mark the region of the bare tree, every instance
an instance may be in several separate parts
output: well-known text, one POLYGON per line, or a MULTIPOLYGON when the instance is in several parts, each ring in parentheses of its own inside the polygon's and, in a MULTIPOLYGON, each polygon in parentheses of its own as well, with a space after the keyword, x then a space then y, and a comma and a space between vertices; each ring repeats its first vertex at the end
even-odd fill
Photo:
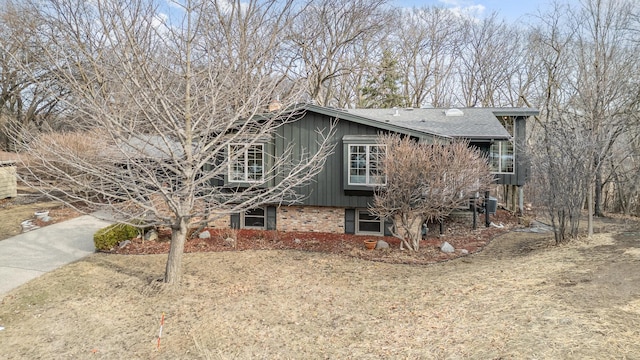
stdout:
POLYGON ((584 139, 586 135, 583 128, 579 126, 567 126, 570 121, 552 121, 544 124, 543 130, 544 134, 540 144, 540 151, 533 152, 533 160, 535 177, 533 179, 534 184, 543 189, 538 196, 545 208, 553 226, 556 245, 564 242, 570 238, 575 238, 578 234, 581 212, 588 187, 589 161, 592 145, 584 139))
POLYGON ((365 40, 375 37, 378 32, 382 30, 387 22, 386 11, 384 7, 388 0, 358 0, 352 1, 330 0, 312 0, 301 15, 297 18, 289 38, 293 55, 293 62, 296 66, 295 79, 305 79, 307 86, 308 96, 319 105, 337 105, 332 102, 335 83, 340 83, 333 80, 345 76, 353 72, 360 62, 354 62, 360 55, 357 51, 362 44, 371 44, 365 40))
POLYGON ((59 86, 46 63, 41 60, 41 54, 32 40, 40 35, 36 32, 39 24, 33 20, 28 22, 21 21, 20 9, 15 7, 9 2, 0 13, 0 148, 11 151, 15 151, 15 145, 10 139, 18 135, 15 131, 32 128, 40 129, 47 126, 56 126, 48 120, 60 110, 58 106, 58 98, 64 97, 67 91, 59 86), (35 79, 28 74, 36 74, 35 79), (30 72, 25 71, 26 67, 30 72), (13 134, 8 133, 14 130, 13 134))
POLYGON ((576 30, 575 60, 576 66, 574 90, 575 94, 570 103, 590 131, 594 144, 592 161, 593 181, 595 189, 594 209, 589 212, 599 216, 603 215, 600 208, 603 179, 603 165, 612 154, 612 150, 629 123, 629 119, 637 109, 638 99, 638 82, 628 75, 638 70, 637 47, 632 34, 628 31, 637 3, 625 0, 592 0, 583 2, 583 7, 573 15, 572 23, 576 30))
POLYGON ((383 167, 386 178, 386 184, 376 190, 373 204, 369 210, 376 215, 393 221, 392 234, 401 240, 401 248, 405 247, 410 250, 418 251, 422 233, 422 225, 428 221, 442 221, 454 210, 462 206, 468 206, 470 197, 477 192, 488 188, 494 179, 490 171, 487 160, 478 149, 469 147, 468 143, 461 141, 444 144, 434 144, 420 143, 410 138, 402 138, 397 135, 386 135, 379 138, 379 143, 386 147, 386 153, 382 160, 383 167))
POLYGON ((507 100, 503 93, 508 88, 514 73, 520 60, 519 51, 520 34, 515 27, 509 25, 503 20, 499 20, 497 12, 479 22, 474 19, 468 19, 466 24, 465 41, 458 60, 458 73, 461 97, 458 101, 466 106, 502 106, 507 100))
POLYGON ((580 211, 586 198, 589 210, 589 234, 593 233, 592 215, 599 212, 602 185, 616 178, 615 172, 629 166, 616 166, 629 156, 636 138, 632 130, 637 121, 638 93, 638 80, 627 74, 636 74, 638 65, 637 57, 631 55, 638 51, 628 30, 632 13, 638 9, 630 2, 613 0, 609 1, 586 1, 579 10, 557 3, 550 12, 539 17, 539 24, 530 37, 533 57, 539 59, 540 70, 537 82, 539 96, 537 102, 543 108, 536 124, 539 130, 532 132, 537 142, 537 150, 531 152, 539 156, 533 169, 541 170, 533 178, 543 180, 542 196, 549 196, 545 201, 553 220, 557 221, 556 242, 563 242, 568 236, 577 237, 580 211), (585 179, 575 179, 581 176, 585 179))
MULTIPOLYGON (((156 1, 100 0, 89 2, 78 0, 54 0, 46 3, 36 2, 24 5, 27 16, 42 20, 41 50, 45 59, 55 70, 58 81, 71 91, 71 96, 61 100, 78 121, 74 132, 93 142, 99 151, 79 153, 47 134, 36 134, 23 143, 32 159, 24 180, 53 196, 61 192, 65 202, 83 201, 92 210, 107 209, 125 221, 170 226, 172 235, 164 280, 169 284, 179 284, 182 272, 181 259, 189 226, 269 203, 295 202, 302 197, 294 190, 320 171, 331 148, 327 141, 309 145, 308 151, 294 157, 290 148, 276 155, 270 146, 277 128, 301 116, 294 106, 300 95, 288 88, 279 105, 267 110, 267 105, 280 94, 287 75, 277 58, 280 50, 282 32, 295 15, 291 2, 263 1, 189 1, 177 3, 170 18, 159 13, 156 1), (235 185, 225 187, 225 179, 235 185), (79 195, 92 192, 91 197, 79 195)), ((333 132, 329 123, 326 129, 320 129, 326 141, 333 132)))
POLYGON ((414 107, 430 106, 435 107, 443 107, 452 105, 453 85, 453 71, 463 40, 464 21, 449 10, 439 7, 422 7, 409 10, 401 10, 395 31, 397 40, 394 44, 397 48, 397 53, 399 68, 403 69, 404 83, 404 94, 409 100, 410 105, 414 107))
POLYGON ((537 83, 539 96, 537 100, 541 107, 541 115, 536 118, 536 128, 532 135, 533 145, 530 152, 533 158, 533 184, 538 190, 537 198, 545 208, 553 225, 556 243, 560 243, 571 237, 577 236, 581 210, 586 193, 586 184, 584 180, 588 175, 588 168, 590 145, 585 137, 587 133, 566 105, 572 96, 571 86, 573 67, 571 60, 572 46, 576 30, 569 26, 565 19, 567 8, 560 4, 555 4, 554 8, 547 13, 540 16, 540 22, 531 35, 531 43, 535 56, 539 61, 540 70, 537 83))

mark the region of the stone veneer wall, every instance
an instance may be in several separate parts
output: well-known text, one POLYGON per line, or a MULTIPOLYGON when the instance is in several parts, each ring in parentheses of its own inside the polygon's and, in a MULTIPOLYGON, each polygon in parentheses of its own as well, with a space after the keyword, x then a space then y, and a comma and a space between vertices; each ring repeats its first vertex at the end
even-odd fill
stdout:
POLYGON ((276 222, 277 230, 282 231, 326 232, 335 233, 344 233, 345 212, 344 208, 326 207, 300 206, 279 206, 276 211, 277 217, 276 222))
POLYGON ((224 216, 220 218, 213 221, 209 221, 208 224, 211 227, 220 229, 220 228, 224 229, 225 228, 230 228, 231 224, 230 223, 230 216, 228 215, 224 215, 224 216))

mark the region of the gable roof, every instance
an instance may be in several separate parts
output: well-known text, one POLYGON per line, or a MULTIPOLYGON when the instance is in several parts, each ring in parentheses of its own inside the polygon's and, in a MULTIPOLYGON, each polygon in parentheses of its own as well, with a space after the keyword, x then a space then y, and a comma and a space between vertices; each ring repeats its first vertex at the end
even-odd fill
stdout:
POLYGON ((399 124, 394 122, 382 120, 358 114, 350 110, 326 107, 310 104, 304 104, 300 107, 305 110, 314 112, 337 118, 337 119, 350 121, 361 124, 378 128, 380 129, 412 136, 419 138, 432 137, 444 139, 451 139, 451 136, 424 129, 416 129, 405 126, 405 124, 399 124))
POLYGON ((422 108, 390 109, 335 109, 306 104, 304 107, 308 110, 351 121, 357 122, 387 130, 419 137, 430 135, 444 138, 489 139, 509 139, 511 136, 500 123, 497 116, 522 116, 526 117, 538 114, 538 110, 529 108, 461 108, 457 111, 450 111, 454 116, 447 116, 448 109, 422 108))
POLYGON ((135 134, 130 138, 117 144, 119 152, 113 155, 116 156, 138 158, 145 158, 165 160, 175 158, 181 158, 185 155, 183 149, 180 143, 170 138, 157 135, 139 134, 135 134))

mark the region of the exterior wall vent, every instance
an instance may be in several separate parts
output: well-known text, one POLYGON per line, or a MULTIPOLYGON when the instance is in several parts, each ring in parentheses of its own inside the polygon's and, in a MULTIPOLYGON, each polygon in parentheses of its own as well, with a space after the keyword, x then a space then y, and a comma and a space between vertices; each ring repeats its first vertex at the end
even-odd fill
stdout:
POLYGON ((464 114, 464 112, 462 110, 454 108, 453 108, 445 111, 445 115, 448 117, 459 116, 463 116, 464 114))

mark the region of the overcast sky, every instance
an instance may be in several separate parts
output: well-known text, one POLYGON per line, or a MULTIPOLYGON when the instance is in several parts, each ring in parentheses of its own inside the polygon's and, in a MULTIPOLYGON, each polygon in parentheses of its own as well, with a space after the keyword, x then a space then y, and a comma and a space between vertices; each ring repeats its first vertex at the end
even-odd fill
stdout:
MULTIPOLYGON (((428 5, 436 5, 454 9, 456 11, 464 11, 468 12, 475 17, 481 17, 489 14, 493 12, 498 12, 504 18, 509 21, 522 21, 526 20, 527 14, 536 14, 538 9, 543 9, 548 8, 552 0, 395 0, 394 4, 399 7, 408 7, 428 5)), ((571 0, 567 2, 579 4, 579 0, 571 0)))

